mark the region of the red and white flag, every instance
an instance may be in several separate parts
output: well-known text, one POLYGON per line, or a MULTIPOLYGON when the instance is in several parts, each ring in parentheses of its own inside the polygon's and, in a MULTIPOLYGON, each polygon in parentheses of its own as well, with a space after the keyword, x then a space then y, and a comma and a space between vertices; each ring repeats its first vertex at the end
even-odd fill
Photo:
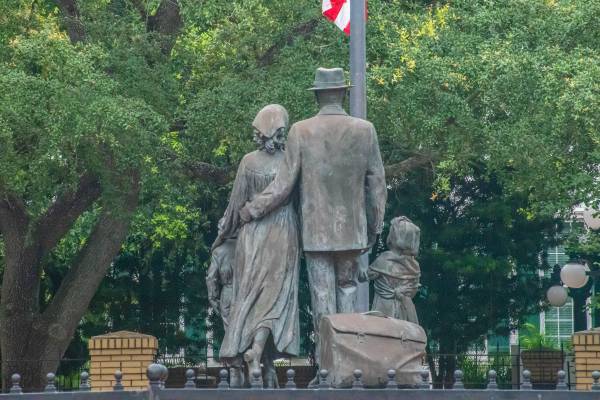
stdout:
POLYGON ((350 34, 350 0, 322 0, 322 13, 326 18, 335 23, 336 26, 343 31, 348 35, 350 34))

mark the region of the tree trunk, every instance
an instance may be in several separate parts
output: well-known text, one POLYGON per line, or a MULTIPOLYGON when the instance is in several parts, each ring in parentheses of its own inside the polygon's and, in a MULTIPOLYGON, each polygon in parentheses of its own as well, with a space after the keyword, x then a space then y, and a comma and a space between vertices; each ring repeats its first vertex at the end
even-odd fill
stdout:
POLYGON ((2 356, 3 391, 7 390, 11 375, 17 371, 22 375, 24 384, 28 387, 39 389, 42 381, 42 374, 39 370, 38 362, 31 362, 42 357, 32 357, 32 350, 35 355, 41 343, 39 336, 39 311, 38 306, 39 280, 36 273, 38 260, 31 254, 32 250, 22 250, 16 254, 7 251, 5 255, 5 272, 2 285, 2 296, 0 304, 0 349, 2 356), (15 365, 19 360, 20 364, 15 365))
POLYGON ((448 340, 441 340, 439 348, 440 353, 439 356, 439 370, 436 378, 435 387, 438 388, 442 388, 451 389, 454 383, 454 373, 456 366, 456 349, 454 343, 448 340))
MULTIPOLYGON (((25 213, 12 210, 0 198, 0 227, 5 244, 5 265, 0 303, 0 353, 2 357, 2 390, 8 391, 11 374, 18 373, 22 376, 22 385, 26 391, 40 391, 45 385, 47 372, 55 372, 78 326, 113 259, 117 255, 126 236, 132 215, 138 205, 139 177, 136 172, 123 178, 119 186, 126 189, 113 204, 120 204, 119 210, 104 208, 86 243, 77 256, 55 295, 42 313, 39 309, 39 290, 43 243, 47 243, 47 237, 36 239, 25 213)), ((78 215, 74 215, 72 207, 66 207, 65 215, 53 208, 52 218, 57 218, 57 213, 75 221, 78 215)), ((53 225, 63 235, 67 233, 66 224, 53 225)), ((47 235, 57 234, 50 230, 54 227, 43 226, 47 235)), ((74 197, 74 201, 80 201, 81 197, 74 197)), ((93 202, 91 196, 87 201, 93 202)))

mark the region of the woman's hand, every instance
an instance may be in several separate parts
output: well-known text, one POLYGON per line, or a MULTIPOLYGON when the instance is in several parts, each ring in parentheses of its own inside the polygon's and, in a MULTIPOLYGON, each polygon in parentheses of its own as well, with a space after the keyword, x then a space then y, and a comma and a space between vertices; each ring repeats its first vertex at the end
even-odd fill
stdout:
POLYGON ((251 221, 252 221, 252 216, 250 212, 247 207, 248 203, 246 203, 246 204, 239 212, 240 219, 243 223, 247 223, 251 221))

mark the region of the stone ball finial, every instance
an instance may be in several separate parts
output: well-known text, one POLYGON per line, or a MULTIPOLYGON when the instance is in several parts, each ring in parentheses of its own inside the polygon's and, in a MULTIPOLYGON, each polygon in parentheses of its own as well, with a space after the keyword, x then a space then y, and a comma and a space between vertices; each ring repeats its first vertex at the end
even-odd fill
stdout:
POLYGON ((497 372, 493 369, 488 372, 488 378, 491 379, 495 380, 497 377, 497 372))
POLYGON ((296 375, 295 370, 294 370, 290 368, 286 371, 287 381, 285 387, 288 389, 296 389, 296 385, 294 380, 296 375))
POLYGON ((324 380, 325 379, 327 378, 329 373, 328 370, 324 369, 321 369, 319 372, 320 377, 324 380))
POLYGON ((54 373, 51 372, 46 375, 47 381, 47 385, 45 389, 45 392, 56 392, 57 390, 55 384, 55 379, 56 377, 54 373))
POLYGON ((528 379, 530 379, 531 375, 531 372, 529 370, 525 369, 522 373, 523 378, 528 379))
POLYGON ((362 376, 362 370, 358 369, 356 369, 353 371, 353 375, 356 380, 359 380, 362 376))
POLYGON ((146 372, 147 378, 151 381, 160 381, 162 374, 162 366, 159 364, 154 363, 149 365, 146 372))
POLYGON ((229 389, 229 384, 228 380, 229 374, 227 369, 225 368, 224 368, 219 371, 219 376, 220 380, 218 385, 216 386, 220 389, 229 389))
POLYGON ((563 370, 559 370, 557 374, 559 380, 562 380, 566 378, 566 372, 563 370))
POLYGON ((9 390, 10 393, 17 394, 21 394, 22 392, 22 387, 20 386, 21 378, 20 374, 16 373, 15 373, 11 375, 11 386, 9 390))
POLYGON ((391 380, 395 379, 396 371, 394 369, 390 369, 387 371, 387 375, 389 379, 390 380, 391 380))
POLYGON ((252 375, 255 380, 259 380, 260 379, 262 374, 261 370, 257 368, 252 371, 252 375))
POLYGON ((89 373, 87 371, 83 371, 80 375, 81 380, 85 380, 84 381, 89 379, 89 373))
POLYGON ((123 375, 122 371, 118 370, 116 370, 114 374, 115 379, 117 380, 121 380, 123 375))
POLYGON ((228 378, 228 373, 227 369, 224 368, 220 370, 219 375, 221 380, 227 380, 228 378))
POLYGON ((593 380, 593 385, 592 383, 591 390, 594 391, 600 391, 600 371, 596 370, 594 370, 591 375, 593 380))
POLYGON ((190 368, 191 369, 187 369, 185 373, 186 381, 184 385, 185 390, 186 389, 191 389, 195 388, 195 378, 196 378, 195 374, 195 370, 190 368))

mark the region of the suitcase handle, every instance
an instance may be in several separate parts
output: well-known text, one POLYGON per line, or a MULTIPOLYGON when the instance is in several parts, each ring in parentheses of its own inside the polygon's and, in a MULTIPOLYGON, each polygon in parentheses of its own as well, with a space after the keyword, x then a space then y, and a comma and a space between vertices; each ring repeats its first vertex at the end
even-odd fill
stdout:
POLYGON ((379 311, 377 311, 373 310, 375 311, 370 311, 361 313, 361 315, 373 316, 386 318, 390 318, 390 317, 383 313, 379 311))

